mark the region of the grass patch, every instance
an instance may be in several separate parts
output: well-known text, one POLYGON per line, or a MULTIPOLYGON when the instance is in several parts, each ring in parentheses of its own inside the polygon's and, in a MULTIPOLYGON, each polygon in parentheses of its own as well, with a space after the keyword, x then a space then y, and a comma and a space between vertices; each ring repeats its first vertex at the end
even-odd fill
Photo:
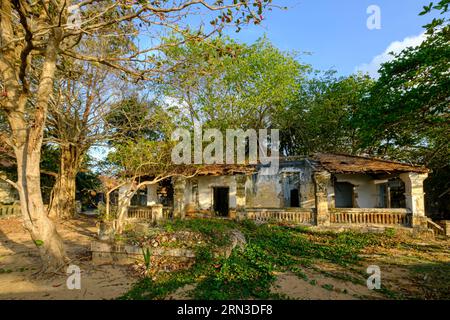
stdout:
POLYGON ((330 284, 323 284, 321 287, 329 291, 333 291, 334 290, 334 286, 330 284))
POLYGON ((281 272, 289 270, 312 285, 318 284, 314 279, 310 281, 306 275, 299 266, 309 267, 317 260, 322 260, 342 266, 357 264, 360 260, 359 255, 364 248, 387 243, 393 234, 364 234, 353 232, 334 233, 330 232, 321 233, 312 231, 303 227, 293 227, 271 224, 257 225, 251 221, 244 221, 239 223, 227 220, 209 219, 195 219, 193 220, 178 220, 166 223, 163 227, 166 231, 190 230, 204 235, 211 241, 196 248, 196 262, 191 269, 163 275, 154 281, 147 278, 139 282, 126 294, 120 299, 162 299, 182 286, 195 283, 195 287, 190 294, 193 299, 211 299, 215 300, 232 299, 270 299, 282 297, 271 293, 271 288, 276 279, 275 272, 281 272), (248 243, 244 249, 235 249, 229 258, 213 258, 212 253, 215 247, 228 245, 230 243, 229 232, 234 229, 239 229, 245 236, 248 243))
POLYGON ((416 280, 420 285, 421 290, 424 298, 429 299, 442 299, 446 300, 450 299, 450 263, 434 263, 428 262, 425 263, 414 265, 410 267, 410 270, 413 274, 416 280))
POLYGON ((221 246, 228 245, 230 240, 227 233, 237 226, 235 222, 227 220, 209 219, 190 219, 188 220, 180 220, 168 221, 162 226, 166 231, 171 232, 184 230, 188 230, 200 233, 207 237, 212 245, 221 246))

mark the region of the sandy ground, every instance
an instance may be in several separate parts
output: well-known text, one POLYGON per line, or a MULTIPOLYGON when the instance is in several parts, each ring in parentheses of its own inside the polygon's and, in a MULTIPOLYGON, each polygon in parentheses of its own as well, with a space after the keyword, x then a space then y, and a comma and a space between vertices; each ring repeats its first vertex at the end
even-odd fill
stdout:
MULTIPOLYGON (((398 247, 390 248, 377 247, 368 249, 363 255, 363 260, 360 265, 347 268, 324 262, 315 262, 313 266, 299 267, 302 273, 300 277, 290 272, 279 273, 271 291, 292 299, 324 299, 341 300, 364 299, 387 299, 386 295, 368 289, 366 283, 367 278, 366 269, 368 265, 377 265, 381 268, 383 286, 403 295, 399 298, 434 299, 448 299, 450 295, 450 240, 430 240, 426 241, 400 238, 398 247)), ((89 249, 91 240, 96 235, 95 217, 81 217, 67 221, 57 221, 57 228, 65 242, 66 249, 72 264, 79 266, 81 271, 81 289, 69 290, 66 283, 68 278, 65 270, 49 278, 36 277, 35 273, 39 270, 39 256, 27 232, 23 229, 20 218, 0 219, 0 299, 114 299, 127 292, 137 279, 131 275, 127 267, 110 265, 92 266, 89 249)), ((190 285, 174 291, 167 299, 189 299, 189 293, 194 287, 190 285)))
POLYGON ((110 265, 95 266, 90 263, 90 255, 89 251, 90 242, 96 231, 95 218, 83 217, 69 221, 57 221, 57 228, 65 242, 66 249, 72 264, 79 266, 81 271, 81 288, 69 290, 66 283, 68 278, 65 270, 61 270, 61 274, 55 275, 49 278, 36 277, 34 274, 39 270, 38 254, 29 236, 22 226, 20 219, 13 218, 0 220, 0 299, 44 299, 48 300, 59 299, 113 299, 126 292, 136 279, 131 277, 126 267, 122 267, 110 265))
POLYGON ((303 272, 308 276, 308 279, 303 279, 298 277, 294 274, 289 272, 278 275, 277 280, 272 288, 272 292, 282 294, 292 299, 307 300, 354 300, 363 298, 376 299, 383 299, 382 295, 374 291, 369 290, 366 285, 351 283, 353 282, 341 280, 326 276, 320 273, 310 270, 305 269, 303 272))

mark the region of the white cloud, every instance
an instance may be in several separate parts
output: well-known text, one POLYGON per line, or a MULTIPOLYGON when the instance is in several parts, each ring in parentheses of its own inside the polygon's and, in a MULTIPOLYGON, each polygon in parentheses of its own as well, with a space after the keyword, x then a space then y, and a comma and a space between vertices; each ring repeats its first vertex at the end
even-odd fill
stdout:
POLYGON ((401 52, 404 49, 408 47, 414 47, 419 45, 426 39, 427 35, 424 33, 416 36, 407 37, 401 41, 397 41, 393 42, 388 46, 384 52, 374 57, 370 63, 365 63, 360 65, 355 68, 355 71, 361 71, 365 73, 369 73, 370 77, 377 78, 379 77, 378 71, 382 63, 392 60, 393 56, 390 53, 392 52, 396 54, 401 52))

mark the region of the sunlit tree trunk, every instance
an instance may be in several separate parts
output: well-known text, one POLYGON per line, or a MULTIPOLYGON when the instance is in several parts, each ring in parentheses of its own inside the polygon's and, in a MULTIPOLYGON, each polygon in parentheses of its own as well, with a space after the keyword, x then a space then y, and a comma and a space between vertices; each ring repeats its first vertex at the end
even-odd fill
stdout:
POLYGON ((52 191, 52 195, 49 207, 49 213, 51 217, 68 218, 73 217, 76 212, 76 176, 79 169, 80 161, 81 161, 79 152, 77 147, 72 145, 61 147, 60 164, 59 171, 52 191))
MULTIPOLYGON (((63 242, 56 229, 54 224, 48 217, 44 206, 41 192, 40 175, 41 148, 49 98, 52 92, 54 78, 55 76, 57 42, 54 31, 50 36, 46 50, 39 81, 32 120, 25 117, 25 112, 29 98, 28 92, 22 88, 17 79, 17 75, 13 64, 3 62, 8 61, 15 61, 14 50, 4 50, 4 56, 0 61, 0 69, 7 93, 7 98, 3 100, 2 107, 5 111, 11 130, 11 144, 16 157, 18 178, 15 186, 18 190, 20 198, 21 209, 24 221, 24 225, 38 249, 42 260, 44 271, 57 271, 65 264, 65 253, 63 242)), ((11 24, 6 15, 2 15, 1 27, 9 29, 3 31, 8 37, 8 32, 12 32, 11 24)), ((10 1, 2 2, 1 9, 7 12, 11 12, 10 1)))

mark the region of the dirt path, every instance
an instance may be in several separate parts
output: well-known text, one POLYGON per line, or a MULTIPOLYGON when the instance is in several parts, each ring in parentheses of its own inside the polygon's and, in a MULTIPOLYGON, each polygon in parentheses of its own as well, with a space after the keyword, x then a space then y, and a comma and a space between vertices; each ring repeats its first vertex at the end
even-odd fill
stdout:
POLYGON ((44 299, 48 300, 59 299, 113 299, 126 292, 134 281, 125 267, 114 266, 110 265, 94 266, 90 263, 90 255, 89 250, 90 242, 96 231, 95 218, 83 218, 68 221, 58 222, 57 227, 65 242, 67 252, 72 264, 79 266, 81 271, 81 289, 68 290, 66 283, 68 276, 63 269, 60 275, 56 275, 50 279, 37 278, 33 275, 38 269, 38 257, 37 252, 27 233, 23 228, 19 219, 13 218, 0 220, 0 299, 44 299))
MULTIPOLYGON (((329 263, 316 261, 309 267, 299 267, 299 273, 286 272, 277 274, 277 279, 272 288, 273 292, 292 299, 330 299, 334 300, 398 298, 403 299, 450 299, 450 240, 423 240, 398 237, 395 247, 384 247, 368 248, 362 256, 363 260, 359 266, 343 267, 329 263), (368 289, 366 283, 367 276, 366 269, 370 265, 378 265, 382 273, 382 285, 386 288, 385 292, 376 292, 368 289)), ((132 276, 126 267, 109 265, 96 266, 92 265, 89 251, 90 241, 96 234, 95 217, 83 217, 67 221, 57 221, 57 227, 64 240, 71 263, 80 267, 81 273, 81 290, 68 290, 66 283, 68 275, 63 271, 50 279, 37 278, 33 275, 39 268, 39 258, 33 244, 18 218, 0 219, 0 299, 114 299, 127 292, 137 279, 132 276)), ((169 295, 168 299, 189 299, 189 292, 194 287, 186 286, 169 295)))

